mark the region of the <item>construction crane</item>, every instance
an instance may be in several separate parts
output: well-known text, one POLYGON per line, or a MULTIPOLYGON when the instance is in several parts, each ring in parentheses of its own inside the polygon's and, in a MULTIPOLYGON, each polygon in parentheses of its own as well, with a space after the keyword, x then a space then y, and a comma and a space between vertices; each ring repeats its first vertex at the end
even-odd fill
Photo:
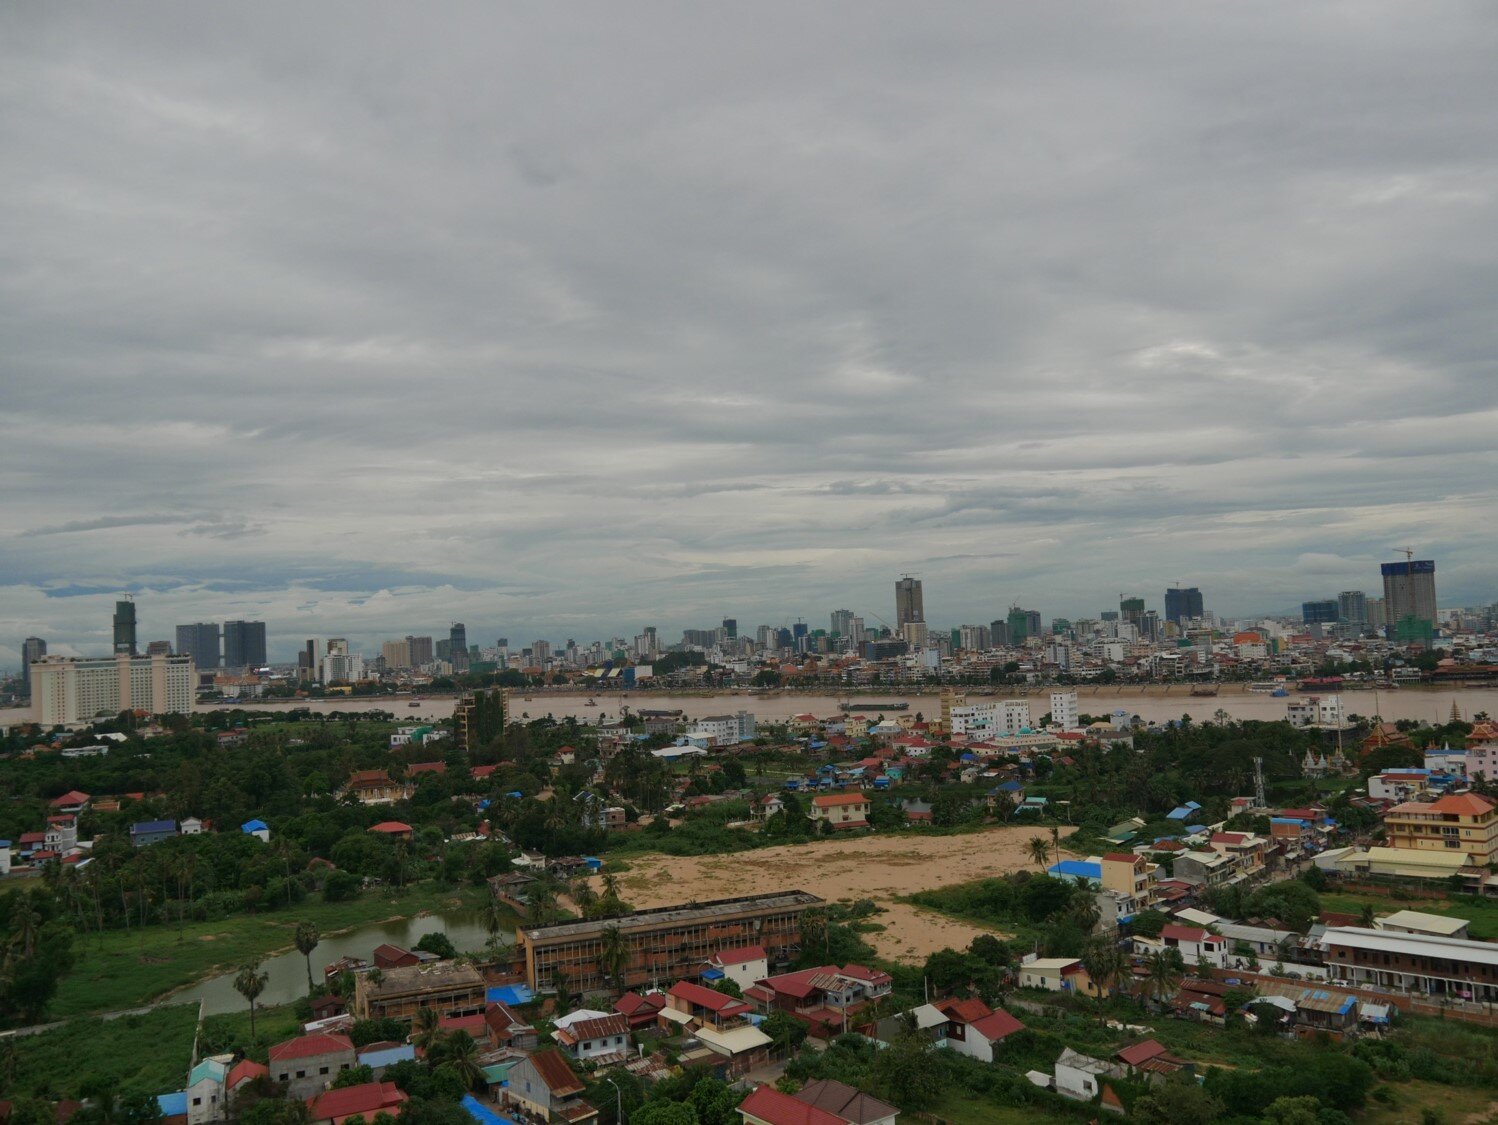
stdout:
POLYGON ((1411 564, 1416 550, 1411 546, 1401 546, 1390 549, 1396 552, 1402 553, 1406 556, 1407 566, 1411 564))

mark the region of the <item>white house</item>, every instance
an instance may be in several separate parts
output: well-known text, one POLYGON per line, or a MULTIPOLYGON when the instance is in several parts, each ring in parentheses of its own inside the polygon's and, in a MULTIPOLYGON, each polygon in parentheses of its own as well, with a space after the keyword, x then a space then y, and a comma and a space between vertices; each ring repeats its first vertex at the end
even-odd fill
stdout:
POLYGON ((1066 1047, 1056 1062, 1054 1084, 1058 1093, 1076 1100, 1091 1100, 1101 1094, 1103 1078, 1124 1078, 1126 1073, 1124 1068, 1112 1062, 1083 1055, 1066 1047))
POLYGON ((734 981, 743 991, 769 976, 768 955, 762 946, 755 945, 721 950, 711 956, 707 962, 708 968, 722 973, 725 978, 734 981))
POLYGON ((624 1015, 615 1013, 599 1017, 569 1022, 567 1026, 554 1030, 553 1037, 572 1058, 580 1061, 629 1052, 631 1043, 628 1019, 624 1015))
POLYGON ((1163 927, 1160 938, 1160 946, 1177 949, 1187 964, 1206 964, 1220 968, 1225 967, 1228 939, 1203 928, 1168 924, 1163 927))
POLYGON ((187 1115, 188 1125, 201 1125, 227 1119, 225 1083, 233 1058, 229 1053, 206 1057, 190 1070, 186 1090, 187 1115))
POLYGON ((192 817, 187 817, 179 821, 179 834, 184 836, 202 834, 203 830, 203 822, 200 818, 192 817))
POLYGON ((1080 724, 1079 719, 1078 697, 1075 691, 1052 692, 1050 698, 1051 723, 1064 730, 1076 729, 1080 724))
POLYGON ((941 1042, 950 1050, 985 1063, 994 1062, 996 1045, 1015 1032, 1024 1030, 1024 1025, 1007 1011, 991 1009, 979 999, 939 1001, 934 1005, 948 1020, 941 1042))

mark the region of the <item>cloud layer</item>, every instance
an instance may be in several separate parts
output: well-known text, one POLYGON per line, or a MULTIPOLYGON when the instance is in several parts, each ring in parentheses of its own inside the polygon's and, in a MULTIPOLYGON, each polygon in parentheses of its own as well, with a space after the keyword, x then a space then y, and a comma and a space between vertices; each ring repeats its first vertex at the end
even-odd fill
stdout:
POLYGON ((144 636, 185 620, 264 617, 282 657, 304 636, 348 635, 366 642, 466 619, 473 640, 592 637, 660 628, 813 620, 840 606, 890 617, 897 574, 921 572, 932 621, 987 621, 1013 602, 1075 617, 1185 579, 1225 614, 1280 610, 1346 588, 1377 589, 1377 563, 1406 541, 1436 560, 1443 605, 1496 598, 1498 285, 1498 20, 1483 4, 1413 5, 755 5, 729 11, 686 5, 8 5, 0 15, 0 448, 0 662, 31 632, 86 651, 104 644, 113 592, 137 590, 144 636))

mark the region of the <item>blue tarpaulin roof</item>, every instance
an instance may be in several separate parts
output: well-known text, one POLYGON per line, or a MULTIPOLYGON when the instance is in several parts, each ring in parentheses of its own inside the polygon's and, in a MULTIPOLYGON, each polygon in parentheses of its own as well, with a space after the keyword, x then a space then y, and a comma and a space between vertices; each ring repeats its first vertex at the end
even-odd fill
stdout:
POLYGON ((1101 880, 1101 864, 1083 861, 1066 859, 1055 863, 1048 870, 1048 874, 1067 877, 1078 877, 1101 880))
POLYGON ((167 1117, 187 1114, 187 1092, 180 1091, 157 1095, 156 1099, 160 1108, 162 1115, 167 1117))
POLYGON ((460 1103, 462 1107, 474 1120, 482 1125, 517 1125, 514 1121, 496 1112, 469 1094, 464 1096, 460 1103))
POLYGON ((263 820, 257 819, 253 819, 242 824, 242 832, 249 833, 257 831, 267 830, 268 826, 263 820))
POLYGON ((512 1006, 530 1003, 535 998, 532 992, 526 985, 509 985, 486 988, 486 1002, 501 1003, 512 1006))

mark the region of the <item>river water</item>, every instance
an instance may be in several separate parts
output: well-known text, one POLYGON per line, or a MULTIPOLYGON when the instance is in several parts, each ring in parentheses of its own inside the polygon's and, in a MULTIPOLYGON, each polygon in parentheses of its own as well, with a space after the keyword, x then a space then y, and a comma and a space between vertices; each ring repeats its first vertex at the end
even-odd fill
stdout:
MULTIPOLYGON (((314 982, 322 983, 324 967, 346 955, 368 960, 376 946, 385 942, 410 949, 428 933, 445 932, 460 953, 482 949, 489 936, 476 912, 440 914, 432 914, 371 924, 341 934, 325 936, 310 957, 314 982)), ((307 965, 304 956, 294 949, 265 959, 260 968, 270 977, 257 1004, 268 1006, 294 1002, 307 994, 307 965)), ((237 971, 210 978, 169 998, 168 1004, 203 1002, 205 1015, 247 1010, 246 1000, 232 987, 237 971)))
MULTIPOLYGON (((876 696, 784 693, 767 696, 747 692, 710 694, 603 693, 591 697, 580 693, 525 695, 517 691, 510 696, 511 718, 571 717, 593 721, 618 719, 622 706, 632 710, 683 710, 691 719, 749 709, 761 723, 779 721, 807 712, 824 717, 837 715, 840 702, 909 702, 909 710, 932 718, 939 714, 939 695, 931 691, 876 696)), ((1138 686, 1077 688, 1081 713, 1102 716, 1121 709, 1144 720, 1160 722, 1190 714, 1197 721, 1211 718, 1219 708, 1235 719, 1276 720, 1285 718, 1288 698, 1244 692, 1241 685, 1224 685, 1217 697, 1192 697, 1186 685, 1141 690, 1138 686)), ((1377 714, 1387 721, 1408 719, 1440 723, 1448 719, 1454 702, 1468 722, 1477 711, 1498 716, 1498 688, 1407 687, 1395 690, 1346 690, 1342 693, 1348 712, 1367 717, 1377 714)), ((453 698, 421 698, 414 707, 406 696, 375 700, 338 699, 248 704, 251 709, 275 711, 300 706, 325 715, 385 709, 401 720, 426 721, 451 717, 453 698)), ((1033 718, 1038 719, 1049 710, 1049 689, 1029 693, 1033 718)), ((1009 693, 968 693, 970 699, 1009 698, 1009 693)))

